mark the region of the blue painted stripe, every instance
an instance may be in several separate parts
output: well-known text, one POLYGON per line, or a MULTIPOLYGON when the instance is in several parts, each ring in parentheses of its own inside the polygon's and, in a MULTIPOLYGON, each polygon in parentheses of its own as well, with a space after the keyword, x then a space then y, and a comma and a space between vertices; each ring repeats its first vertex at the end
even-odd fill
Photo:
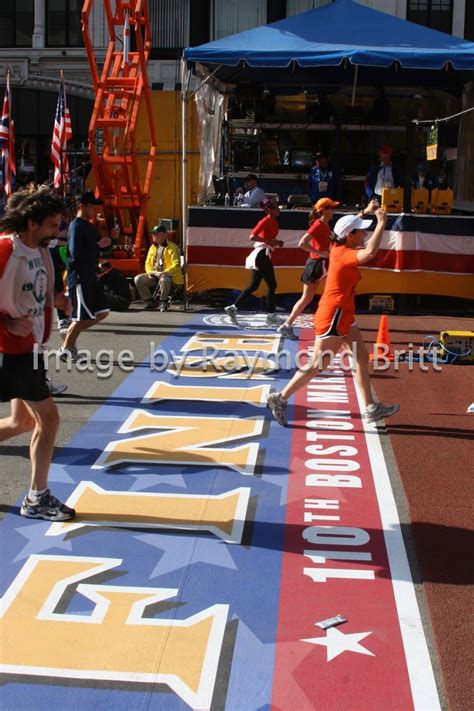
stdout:
MULTIPOLYGON (((218 494, 241 486, 250 487, 255 507, 255 521, 248 525, 242 545, 226 544, 211 535, 153 530, 86 528, 69 537, 44 537, 50 523, 22 519, 17 515, 8 514, 2 522, 2 595, 32 553, 123 558, 119 577, 107 584, 179 588, 179 595, 170 601, 179 604, 157 614, 161 618, 186 618, 216 603, 229 605, 228 642, 235 636, 235 644, 223 656, 217 684, 226 698, 224 706, 228 709, 262 708, 270 704, 278 607, 290 444, 290 433, 269 420, 266 409, 236 403, 163 401, 143 404, 142 399, 153 384, 159 380, 177 385, 238 386, 273 382, 220 379, 176 378, 168 373, 152 373, 147 359, 126 379, 56 458, 51 470, 50 483, 56 495, 65 500, 80 481, 92 480, 104 489, 152 493, 201 494, 218 494), (116 434, 133 409, 138 408, 157 414, 223 416, 238 418, 256 416, 267 420, 260 442, 260 470, 257 476, 245 476, 226 468, 208 466, 192 467, 165 465, 121 466, 113 470, 94 470, 90 469, 109 442, 142 433, 116 434)), ((33 702, 37 710, 62 707, 96 709, 110 708, 127 710, 148 707, 180 711, 189 707, 174 693, 147 685, 72 680, 62 684, 60 679, 12 677, 3 686, 2 695, 5 708, 20 708, 33 702)), ((198 316, 163 342, 162 348, 176 353, 196 330, 211 331, 198 316)), ((89 614, 94 604, 76 594, 68 603, 67 612, 89 614)), ((236 446, 248 440, 240 440, 229 445, 236 446)), ((227 329, 220 327, 214 331, 221 333, 227 329)))

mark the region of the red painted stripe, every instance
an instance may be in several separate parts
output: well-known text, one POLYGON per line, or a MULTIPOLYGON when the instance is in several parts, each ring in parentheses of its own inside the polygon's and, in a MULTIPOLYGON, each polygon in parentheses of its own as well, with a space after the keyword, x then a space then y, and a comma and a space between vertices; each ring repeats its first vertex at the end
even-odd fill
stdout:
MULTIPOLYGON (((195 246, 188 246, 188 264, 224 265, 225 266, 240 266, 244 269, 245 261, 250 252, 249 248, 241 247, 195 246)), ((272 254, 271 260, 275 266, 304 266, 307 255, 303 250, 296 248, 286 248, 284 249, 276 249, 272 254)))
MULTIPOLYGON (((474 255, 467 255, 451 254, 412 250, 408 251, 380 250, 376 258, 370 263, 370 267, 401 271, 416 270, 451 273, 468 274, 474 273, 474 255)), ((209 246, 188 246, 188 265, 211 265, 244 267, 245 260, 249 253, 249 248, 209 246)), ((275 266, 304 266, 307 255, 301 249, 295 248, 275 249, 272 255, 272 261, 275 266)))
MULTIPOLYGON (((390 574, 378 503, 363 429, 361 424, 354 384, 351 375, 341 378, 346 385, 349 398, 348 404, 326 402, 308 403, 308 389, 303 389, 297 394, 294 414, 285 538, 282 569, 281 592, 272 705, 272 709, 323 709, 327 711, 346 709, 363 709, 367 711, 408 711, 414 707, 390 574), (374 656, 346 650, 328 662, 326 647, 300 640, 311 638, 326 638, 326 632, 315 626, 316 622, 339 614, 348 618, 348 622, 336 628, 343 635, 371 632, 359 643, 374 656), (354 441, 323 440, 314 443, 306 441, 308 433, 339 434, 336 430, 307 428, 308 409, 350 411, 350 418, 342 421, 353 424, 353 429, 339 433, 354 435, 354 441), (355 527, 366 531, 370 538, 366 544, 359 546, 333 546, 309 543, 307 539, 312 526, 355 527), (340 461, 347 459, 358 462, 360 469, 346 474, 360 477, 362 488, 317 487, 308 485, 307 475, 318 473, 338 474, 329 470, 329 459, 340 461), (305 568, 320 570, 331 568, 374 571, 374 580, 334 578, 323 582, 315 582, 303 572, 305 568), (303 554, 305 550, 314 554, 323 550, 371 553, 372 562, 331 560, 318 564, 303 554), (359 451, 346 458, 337 454, 310 454, 306 447, 320 443, 323 447, 349 445, 359 451), (325 510, 305 507, 305 499, 338 500, 340 509, 325 510), (305 521, 305 514, 339 515, 340 521, 305 521), (324 459, 327 469, 317 473, 308 467, 308 459, 324 459)), ((311 331, 306 331, 301 335, 311 338, 311 331)))
POLYGON ((374 260, 370 262, 369 266, 402 271, 409 270, 439 271, 444 272, 469 274, 474 273, 474 255, 451 254, 434 252, 413 250, 399 251, 381 249, 374 260))

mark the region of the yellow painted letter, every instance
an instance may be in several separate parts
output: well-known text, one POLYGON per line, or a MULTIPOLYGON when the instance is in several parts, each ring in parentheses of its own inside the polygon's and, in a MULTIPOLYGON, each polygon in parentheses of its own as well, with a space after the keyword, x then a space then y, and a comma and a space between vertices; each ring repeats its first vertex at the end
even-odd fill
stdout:
POLYGON ((86 526, 109 526, 202 531, 209 531, 221 539, 229 543, 240 543, 247 510, 250 488, 240 488, 217 495, 164 494, 105 490, 91 481, 83 481, 76 488, 68 500, 68 504, 76 509, 77 514, 74 520, 52 523, 45 535, 51 536, 64 534, 86 526))
POLYGON ((215 684, 228 611, 228 605, 214 605, 186 619, 156 619, 145 614, 149 606, 176 596, 179 590, 167 588, 146 588, 80 583, 86 579, 120 565, 122 560, 87 557, 32 555, 2 598, 2 643, 0 647, 0 670, 6 673, 53 677, 140 682, 148 684, 165 684, 192 708, 209 709, 215 684), (57 612, 65 595, 70 596, 71 588, 95 604, 90 615, 57 612))
POLYGON ((264 418, 235 419, 231 418, 161 415, 153 415, 141 410, 135 410, 120 429, 118 433, 126 433, 146 429, 164 430, 165 431, 110 442, 92 468, 103 468, 121 464, 138 464, 142 463, 187 465, 211 467, 216 466, 230 467, 246 475, 253 475, 255 468, 259 445, 255 442, 231 448, 210 447, 215 444, 221 444, 262 434, 264 418))

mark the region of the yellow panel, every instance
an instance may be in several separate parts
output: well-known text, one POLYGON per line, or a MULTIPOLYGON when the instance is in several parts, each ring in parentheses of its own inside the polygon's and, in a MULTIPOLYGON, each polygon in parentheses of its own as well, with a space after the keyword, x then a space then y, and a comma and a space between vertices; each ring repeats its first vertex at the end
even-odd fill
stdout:
POLYGON ((404 189, 400 187, 401 188, 384 188, 382 191, 382 207, 386 209, 387 212, 402 212, 403 208, 404 196, 404 189))
MULTIPOLYGON (((396 272, 385 270, 373 270, 361 268, 362 278, 356 288, 356 294, 373 294, 382 291, 386 293, 426 294, 464 298, 471 298, 474 291, 474 276, 439 274, 429 272, 396 272)), ((249 273, 245 269, 234 267, 224 268, 220 266, 199 266, 189 265, 187 270, 188 290, 193 291, 227 288, 242 289, 248 285, 249 273)), ((277 293, 298 293, 302 287, 300 280, 302 268, 291 268, 289 269, 277 269, 276 274, 278 286, 277 293)), ((259 297, 267 292, 263 284, 255 294, 259 297)), ((321 293, 323 287, 319 285, 317 293, 321 293)))
POLYGON ((429 194, 428 190, 425 188, 417 188, 419 189, 412 188, 411 193, 411 207, 414 212, 419 213, 426 213, 428 208, 429 194))
MULTIPOLYGON (((148 224, 153 226, 161 218, 181 219, 181 102, 180 93, 176 91, 152 91, 151 95, 157 140, 156 156, 147 214, 148 224)), ((197 198, 200 156, 199 151, 199 128, 194 101, 187 103, 187 124, 186 128, 188 144, 187 183, 187 204, 195 203, 197 198)), ((144 106, 141 106, 137 127, 136 148, 138 154, 143 153, 143 157, 140 161, 140 169, 142 173, 146 170, 145 152, 149 147, 149 137, 144 106)))

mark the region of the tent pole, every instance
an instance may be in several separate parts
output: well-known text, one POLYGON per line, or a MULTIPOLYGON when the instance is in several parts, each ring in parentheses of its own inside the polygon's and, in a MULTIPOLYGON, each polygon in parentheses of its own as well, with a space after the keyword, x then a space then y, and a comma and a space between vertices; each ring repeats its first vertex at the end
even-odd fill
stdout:
POLYGON ((186 279, 187 251, 187 158, 186 131, 187 88, 187 72, 185 59, 181 58, 181 105, 182 109, 181 114, 181 146, 182 152, 181 188, 182 198, 181 196, 182 234, 182 239, 184 259, 184 283, 185 293, 187 288, 186 279))
POLYGON ((358 71, 359 65, 355 65, 355 69, 354 76, 352 92, 351 106, 353 107, 355 104, 356 89, 357 85, 358 75, 358 71))

